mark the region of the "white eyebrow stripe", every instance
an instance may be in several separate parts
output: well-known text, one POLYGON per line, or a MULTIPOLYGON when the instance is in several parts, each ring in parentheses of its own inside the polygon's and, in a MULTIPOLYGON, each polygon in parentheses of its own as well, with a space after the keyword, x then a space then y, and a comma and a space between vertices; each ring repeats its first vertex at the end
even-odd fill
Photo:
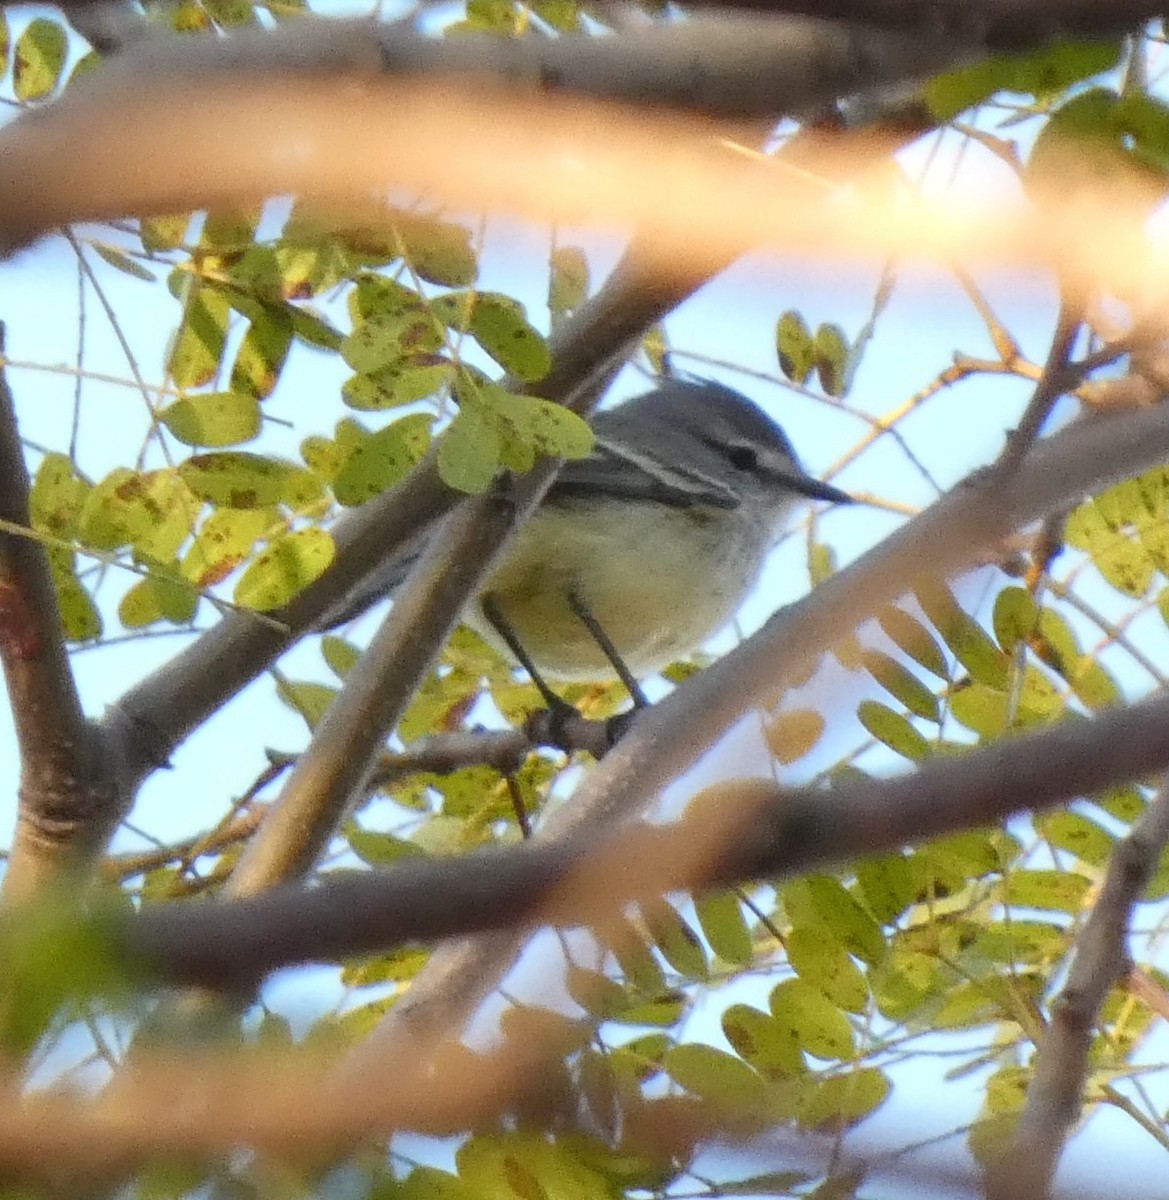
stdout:
POLYGON ((723 507, 738 507, 739 499, 734 490, 724 483, 695 468, 663 463, 626 445, 598 437, 595 441, 593 454, 602 453, 634 467, 662 487, 664 491, 673 493, 684 499, 703 499, 723 507))

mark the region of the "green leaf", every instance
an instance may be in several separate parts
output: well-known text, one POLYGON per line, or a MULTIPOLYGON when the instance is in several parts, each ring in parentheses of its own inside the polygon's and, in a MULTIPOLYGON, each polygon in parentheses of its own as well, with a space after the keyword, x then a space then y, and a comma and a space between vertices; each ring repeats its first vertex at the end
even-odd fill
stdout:
POLYGON ((330 534, 323 529, 313 528, 289 533, 275 539, 251 564, 244 573, 234 591, 234 599, 237 604, 266 612, 281 607, 322 574, 332 561, 335 553, 335 545, 330 534))
POLYGON ((823 734, 826 724, 820 713, 810 709, 798 709, 782 712, 765 724, 763 732, 770 751, 780 763, 786 765, 796 761, 810 753, 823 734))
POLYGON ((934 77, 923 87, 924 98, 933 116, 941 123, 946 123, 963 111, 983 102, 999 91, 1011 91, 1042 96, 1061 92, 1074 83, 1112 69, 1119 60, 1119 42, 1096 41, 1092 42, 1059 42, 1027 55, 998 57, 934 77))
POLYGON ((101 615, 92 597, 74 573, 63 573, 54 569, 54 581, 56 585, 58 607, 67 639, 71 642, 87 642, 100 637, 103 627, 101 615))
POLYGON ((871 980, 874 998, 882 1015, 891 1021, 904 1022, 937 1006, 938 998, 945 995, 949 985, 955 977, 954 972, 932 956, 898 944, 888 959, 872 973, 871 980))
POLYGON ((333 491, 339 503, 349 506, 360 504, 399 482, 424 455, 430 444, 430 428, 433 418, 424 414, 412 414, 400 418, 376 433, 361 437, 345 457, 333 481, 333 491))
POLYGON ((139 236, 144 250, 148 253, 158 253, 179 249, 185 242, 192 217, 190 213, 161 216, 140 219, 138 223, 139 236))
POLYGON ((261 416, 258 400, 252 395, 230 392, 214 392, 181 398, 160 412, 157 417, 177 439, 191 446, 221 447, 235 445, 249 440, 260 434, 261 416))
POLYGON ((433 396, 450 383, 454 372, 454 365, 437 356, 426 355, 400 359, 395 363, 368 374, 358 374, 346 381, 342 388, 342 396, 347 406, 362 411, 383 410, 417 402, 433 396))
POLYGON ((653 901, 642 904, 642 915, 649 933, 668 964, 681 975, 688 979, 703 980, 709 978, 709 969, 705 952, 701 940, 695 932, 673 907, 663 901, 653 901))
POLYGON ((207 588, 221 581, 248 558, 257 542, 278 527, 280 520, 277 510, 273 508, 240 509, 223 507, 210 513, 199 529, 193 542, 182 560, 181 575, 197 588, 207 588))
POLYGON ((835 552, 831 547, 821 543, 814 543, 809 547, 808 564, 810 583, 814 588, 837 572, 837 565, 835 552))
POLYGON ((453 329, 469 332, 486 352, 506 371, 523 381, 535 382, 545 377, 551 366, 551 357, 546 341, 527 320, 524 307, 512 298, 498 293, 478 292, 474 293, 451 293, 436 299, 431 308, 453 329))
POLYGON ((905 716, 875 701, 865 700, 858 705, 857 716, 860 723, 872 736, 891 749, 912 761, 919 761, 930 754, 930 745, 923 735, 917 730, 905 716))
POLYGON ((857 867, 857 888, 867 907, 879 922, 886 924, 898 918, 921 894, 924 884, 922 874, 915 859, 903 854, 890 854, 879 858, 863 860, 857 867))
POLYGON ((240 346, 231 370, 230 385, 234 392, 245 393, 260 399, 268 397, 275 388, 291 347, 293 335, 293 319, 286 309, 265 307, 251 317, 248 329, 240 346))
POLYGON ((950 695, 950 714, 967 728, 977 733, 985 740, 993 740, 1000 736, 1006 728, 1009 712, 1009 699, 1006 694, 977 683, 966 682, 955 686, 950 695))
POLYGON ((347 832, 346 839, 354 853, 364 862, 373 867, 387 867, 405 858, 422 856, 422 852, 416 844, 387 832, 367 830, 354 825, 347 832))
POLYGON ((645 995, 658 995, 666 990, 666 984, 662 968, 642 935, 629 924, 615 930, 610 942, 610 947, 626 979, 645 995))
POLYGON ((850 953, 871 964, 880 962, 886 951, 886 943, 880 927, 835 876, 815 875, 788 883, 782 890, 783 905, 794 927, 802 925, 822 928, 850 953))
POLYGON ((666 1052, 663 1063, 670 1076, 685 1089, 720 1109, 739 1111, 763 1104, 766 1098, 766 1085, 760 1075, 741 1059, 708 1045, 694 1043, 675 1046, 666 1052))
POLYGON ((474 282, 478 272, 478 266, 469 231, 460 225, 414 214, 398 214, 394 223, 404 246, 406 258, 417 275, 429 282, 448 287, 466 286, 474 282))
POLYGON ((1112 587, 1131 598, 1140 599, 1145 596, 1157 571, 1156 565, 1144 544, 1105 519, 1101 504, 1107 498, 1103 496, 1096 501, 1089 501, 1071 514, 1065 528, 1065 539, 1068 544, 1088 553, 1095 567, 1112 587))
POLYGON ((1011 654, 1020 643, 1026 642, 1039 625, 1039 608, 1030 592, 1020 587, 1006 587, 996 597, 992 621, 992 626, 999 644, 1005 653, 1011 654))
POLYGON ((813 1091, 803 1096, 797 1111, 799 1121, 807 1128, 838 1130, 841 1124, 851 1125, 867 1117, 883 1104, 892 1090, 892 1083, 882 1071, 871 1067, 861 1067, 844 1074, 819 1079, 813 1091))
POLYGON ((266 508, 279 503, 283 498, 292 464, 280 460, 242 451, 220 451, 191 457, 179 465, 179 474, 194 495, 207 502, 226 507, 243 509, 266 508))
POLYGON ((725 962, 735 965, 747 965, 753 961, 753 947, 751 935, 744 917, 738 896, 732 892, 722 891, 708 894, 695 900, 695 909, 702 932, 715 954, 725 962))
POLYGON ((1131 138, 1134 151, 1141 160, 1161 171, 1169 170, 1169 108, 1157 97, 1133 90, 1122 94, 1114 112, 1114 119, 1127 136, 1131 138))
POLYGON ((429 354, 439 350, 444 342, 441 329, 432 315, 420 304, 394 311, 376 311, 356 325, 353 332, 341 344, 341 354, 346 363, 359 373, 366 374, 392 366, 420 354, 429 354))
POLYGON ((477 406, 468 405, 462 408, 440 439, 438 451, 438 470, 443 481, 453 488, 471 494, 481 493, 491 485, 500 466, 501 439, 495 427, 477 406))
POLYGON ((784 1020, 744 1004, 733 1004, 724 1011, 721 1020, 722 1029, 730 1044, 740 1056, 768 1079, 790 1078, 806 1073, 807 1068, 795 1030, 784 1020))
POLYGON ((182 318, 172 345, 167 368, 175 384, 182 390, 203 388, 215 379, 223 355, 230 312, 229 298, 222 292, 206 286, 192 285, 187 297, 182 318))
POLYGON ((576 0, 534 0, 530 7, 535 14, 557 31, 565 33, 578 32, 581 28, 580 6, 576 0))
POLYGON ((361 652, 359 648, 345 639, 335 635, 326 635, 321 639, 320 648, 323 659, 331 671, 340 679, 344 678, 361 657, 361 652))
POLYGON ((1131 134, 1126 130, 1118 96, 1111 89, 1099 87, 1077 93, 1051 115, 1039 132, 1025 170, 1024 183, 1041 196, 1046 192, 1060 195, 1089 193, 1102 197, 1114 195, 1118 183, 1123 185, 1131 200, 1140 195, 1146 212, 1151 212, 1164 194, 1164 175, 1134 149, 1131 134))
POLYGON ((289 681, 284 679, 277 679, 276 694, 285 704, 303 717, 310 729, 315 728, 336 696, 338 689, 321 684, 289 681))
POLYGON ((779 365, 785 377, 799 385, 805 384, 815 364, 815 353, 811 331, 801 314, 794 310, 788 310, 781 316, 777 325, 776 342, 779 365))
POLYGON ((995 645, 978 623, 961 610, 949 589, 941 585, 920 588, 917 594, 922 608, 946 644, 975 681, 995 689, 1005 691, 1009 682, 1011 665, 1008 657, 995 645))
POLYGON ((98 242, 89 242, 97 254, 108 264, 121 272, 139 280, 152 283, 157 281, 153 273, 129 255, 114 247, 98 242))
POLYGON ((589 266, 583 250, 576 247, 556 247, 551 253, 548 305, 554 320, 567 316, 584 302, 589 290, 589 266))
POLYGON ((194 617, 199 598, 197 592, 184 581, 153 572, 150 576, 140 580, 126 592, 118 606, 118 616, 123 626, 129 629, 143 628, 164 619, 178 625, 188 624, 194 617))
POLYGON ((56 1016, 78 1012, 78 1002, 101 997, 105 1009, 113 1005, 129 1010, 134 987, 144 985, 148 973, 126 959, 103 918, 81 919, 73 894, 42 898, 6 912, 0 920, 0 957, 5 965, 4 997, 0 1009, 0 1051, 7 1057, 26 1058, 56 1016))
POLYGON ((11 45, 11 33, 6 14, 0 10, 0 68, 6 73, 8 56, 11 45))
POLYGON ((576 459, 585 458, 592 450, 596 441, 591 427, 581 416, 562 405, 535 397, 511 393, 493 385, 489 385, 481 391, 490 413, 503 421, 500 431, 508 444, 518 438, 524 447, 538 455, 576 459))
MULTIPOLYGON (((537 1132, 494 1132, 489 1135, 473 1137, 460 1146, 455 1156, 464 1193, 449 1200, 596 1200, 611 1194, 606 1180, 574 1154, 571 1140, 552 1142, 537 1132)), ((447 1193, 426 1191, 419 1194, 416 1200, 448 1200, 447 1193)), ((474 1056, 468 1055, 468 1069, 473 1069, 474 1056)))
POLYGON ((26 103, 45 99, 53 92, 59 83, 68 51, 68 39, 62 25, 44 18, 36 18, 29 23, 16 41, 13 69, 13 89, 17 99, 26 103))
POLYGON ((865 667, 877 682, 904 705, 912 714, 935 723, 940 722, 940 711, 938 699, 933 692, 899 662, 887 655, 872 649, 864 649, 862 659, 865 667))
POLYGON ((846 394, 849 388, 853 371, 850 348, 846 335, 838 325, 827 323, 818 326, 813 342, 813 360, 822 390, 830 397, 839 398, 846 394))
POLYGON ((887 636, 906 654, 920 665, 942 680, 949 682, 949 671, 944 653, 932 635, 920 622, 900 608, 890 607, 883 610, 878 619, 880 627, 887 636))
POLYGON ((1094 803, 1110 815, 1126 823, 1132 823, 1145 811, 1146 803, 1139 789, 1134 786, 1128 786, 1113 789, 1099 794, 1092 798, 1094 803))
POLYGON ((832 1003, 848 1012, 863 1013, 867 1006, 869 992, 865 977, 842 946, 824 935, 822 929, 810 926, 797 926, 790 931, 787 942, 788 958, 791 965, 801 979, 819 989, 832 1003))
POLYGON ((1075 916, 1081 912, 1092 885, 1091 880, 1069 871, 1033 869, 1017 869, 1011 871, 1004 880, 1004 902, 1025 907, 1064 912, 1075 916))
POLYGON ((91 488, 90 484, 78 475, 71 459, 62 454, 50 453, 45 456, 37 470, 31 487, 29 499, 30 522, 34 529, 65 539, 72 538, 76 532, 81 512, 91 488))
POLYGON ((107 551, 131 544, 142 559, 158 562, 170 562, 192 530, 201 505, 181 477, 181 473, 169 468, 139 473, 118 467, 87 494, 79 519, 78 535, 87 545, 107 551))
POLYGON ((845 1060, 852 1056, 854 1049, 854 1038, 852 1026, 837 1006, 830 1001, 818 988, 801 979, 789 979, 778 984, 771 992, 769 1000, 772 1015, 789 1028, 802 1049, 815 1057, 827 1060, 845 1060))
POLYGON ((978 932, 973 948, 978 957, 1015 966, 1021 964, 1035 964, 1048 966, 1062 959, 1069 946, 1069 932, 1055 924, 1014 919, 1009 921, 998 921, 988 924, 978 932))

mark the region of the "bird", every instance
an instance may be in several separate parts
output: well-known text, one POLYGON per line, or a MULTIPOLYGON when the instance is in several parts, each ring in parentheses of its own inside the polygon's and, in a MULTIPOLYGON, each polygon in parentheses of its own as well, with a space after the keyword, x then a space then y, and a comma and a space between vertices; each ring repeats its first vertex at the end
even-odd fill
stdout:
MULTIPOLYGON (((784 431, 754 402, 730 387, 708 379, 662 377, 651 390, 594 416, 595 446, 587 457, 566 462, 535 512, 519 530, 482 590, 465 609, 464 622, 535 675, 566 682, 644 679, 694 650, 730 621, 757 580, 794 506, 804 501, 852 504, 851 495, 806 473, 784 431)), ((324 627, 338 624, 370 601, 368 589, 325 618, 324 627)))

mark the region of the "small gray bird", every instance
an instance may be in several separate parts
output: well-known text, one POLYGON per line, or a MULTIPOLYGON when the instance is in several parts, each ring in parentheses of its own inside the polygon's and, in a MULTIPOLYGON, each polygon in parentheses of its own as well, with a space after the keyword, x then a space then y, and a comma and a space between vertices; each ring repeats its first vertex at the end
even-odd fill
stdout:
MULTIPOLYGON (((467 607, 465 621, 503 651, 509 636, 542 673, 559 680, 596 680, 614 677, 614 650, 634 677, 644 677, 696 648, 731 619, 756 581, 792 507, 805 499, 851 504, 851 496, 806 474, 784 432, 745 396, 716 382, 662 379, 655 389, 595 416, 596 447, 587 458, 566 462, 535 515, 523 526, 479 597, 467 607)), ((372 599, 365 590, 328 623, 337 624, 372 599)))

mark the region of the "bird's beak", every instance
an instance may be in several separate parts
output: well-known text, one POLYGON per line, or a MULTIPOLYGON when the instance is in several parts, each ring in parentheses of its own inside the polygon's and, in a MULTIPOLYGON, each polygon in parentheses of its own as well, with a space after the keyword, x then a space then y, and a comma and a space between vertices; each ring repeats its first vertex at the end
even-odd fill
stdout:
POLYGON ((850 504, 855 503, 854 498, 847 493, 827 483, 818 480, 810 476, 801 475, 793 478, 789 481, 794 490, 811 499, 820 500, 836 504, 850 504))

